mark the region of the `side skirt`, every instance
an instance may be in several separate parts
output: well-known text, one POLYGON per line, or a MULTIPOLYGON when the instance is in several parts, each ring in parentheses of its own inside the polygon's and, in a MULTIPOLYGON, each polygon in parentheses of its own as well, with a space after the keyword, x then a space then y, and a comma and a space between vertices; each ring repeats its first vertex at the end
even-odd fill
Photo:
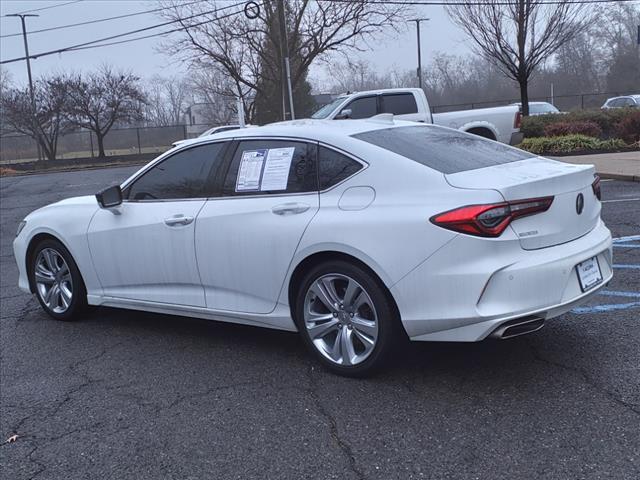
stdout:
POLYGON ((242 312, 219 311, 198 307, 142 301, 112 297, 106 297, 95 295, 87 295, 89 305, 111 307, 132 310, 198 318, 275 329, 296 332, 297 329, 290 315, 288 306, 279 303, 273 312, 266 314, 254 314, 242 312))

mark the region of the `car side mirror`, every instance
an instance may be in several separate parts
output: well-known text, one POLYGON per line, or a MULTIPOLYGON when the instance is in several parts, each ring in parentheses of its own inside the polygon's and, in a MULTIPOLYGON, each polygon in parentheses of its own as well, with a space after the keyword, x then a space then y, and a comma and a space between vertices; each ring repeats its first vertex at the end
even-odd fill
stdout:
POLYGON ((115 185, 107 188, 103 190, 96 194, 97 201, 101 208, 105 208, 106 209, 115 207, 121 204, 123 200, 121 187, 119 185, 115 185))
POLYGON ((350 119, 352 114, 352 110, 350 109, 344 109, 334 118, 337 119, 350 119))

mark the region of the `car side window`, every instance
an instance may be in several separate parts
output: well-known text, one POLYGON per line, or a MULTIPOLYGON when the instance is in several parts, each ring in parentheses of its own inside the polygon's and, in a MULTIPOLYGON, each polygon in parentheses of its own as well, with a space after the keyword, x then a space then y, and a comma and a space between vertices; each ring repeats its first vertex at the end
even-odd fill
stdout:
POLYGON ((320 190, 324 190, 337 184, 354 174, 363 168, 362 164, 334 150, 321 146, 319 150, 319 182, 320 190))
POLYGON ((197 146, 178 152, 157 164, 143 174, 125 191, 125 198, 136 201, 145 200, 157 200, 203 198, 214 195, 213 186, 211 181, 222 162, 225 147, 228 141, 197 146))
POLYGON ((223 191, 223 196, 251 195, 314 192, 318 190, 317 183, 317 171, 316 146, 301 142, 285 140, 245 140, 238 143, 224 180, 223 191))
POLYGON ((547 111, 545 106, 541 105, 531 105, 530 103, 529 109, 531 114, 537 114, 544 113, 547 111))
POLYGON ((401 94, 391 94, 382 96, 382 108, 381 113, 390 113, 395 115, 412 114, 419 112, 414 95, 410 93, 403 93, 401 94))
POLYGON ((356 99, 349 103, 344 109, 351 109, 350 119, 359 119, 368 118, 377 115, 377 99, 374 95, 370 97, 365 97, 356 99))

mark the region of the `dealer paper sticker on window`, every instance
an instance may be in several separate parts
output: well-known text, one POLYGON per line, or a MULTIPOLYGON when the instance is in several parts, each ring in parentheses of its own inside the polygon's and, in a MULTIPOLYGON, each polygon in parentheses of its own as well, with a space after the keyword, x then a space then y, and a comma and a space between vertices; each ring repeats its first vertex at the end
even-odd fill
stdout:
POLYGON ((269 149, 267 155, 260 188, 261 191, 271 191, 286 190, 290 168, 295 149, 295 147, 287 147, 281 148, 269 149))
POLYGON ((259 149, 261 150, 243 151, 238 173, 235 191, 237 192, 248 191, 260 191, 260 182, 265 160, 268 150, 266 149, 259 149))

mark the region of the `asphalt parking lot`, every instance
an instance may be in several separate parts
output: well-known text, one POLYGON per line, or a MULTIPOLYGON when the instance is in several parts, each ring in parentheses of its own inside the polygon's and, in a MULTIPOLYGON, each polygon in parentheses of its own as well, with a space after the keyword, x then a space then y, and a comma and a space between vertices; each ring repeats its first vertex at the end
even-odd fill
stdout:
POLYGON ((505 341, 487 341, 475 344, 411 344, 390 367, 373 379, 349 380, 325 372, 309 357, 295 334, 186 318, 97 308, 85 320, 74 323, 55 322, 45 315, 34 298, 19 291, 11 245, 18 222, 33 209, 66 197, 92 193, 127 176, 134 167, 77 172, 0 178, 0 311, 0 443, 16 435, 15 441, 0 445, 1 477, 8 479, 346 479, 509 479, 532 478, 583 479, 640 479, 640 183, 609 181, 603 182, 603 217, 617 240, 614 249, 615 277, 605 290, 587 304, 550 322, 536 334, 505 341))

